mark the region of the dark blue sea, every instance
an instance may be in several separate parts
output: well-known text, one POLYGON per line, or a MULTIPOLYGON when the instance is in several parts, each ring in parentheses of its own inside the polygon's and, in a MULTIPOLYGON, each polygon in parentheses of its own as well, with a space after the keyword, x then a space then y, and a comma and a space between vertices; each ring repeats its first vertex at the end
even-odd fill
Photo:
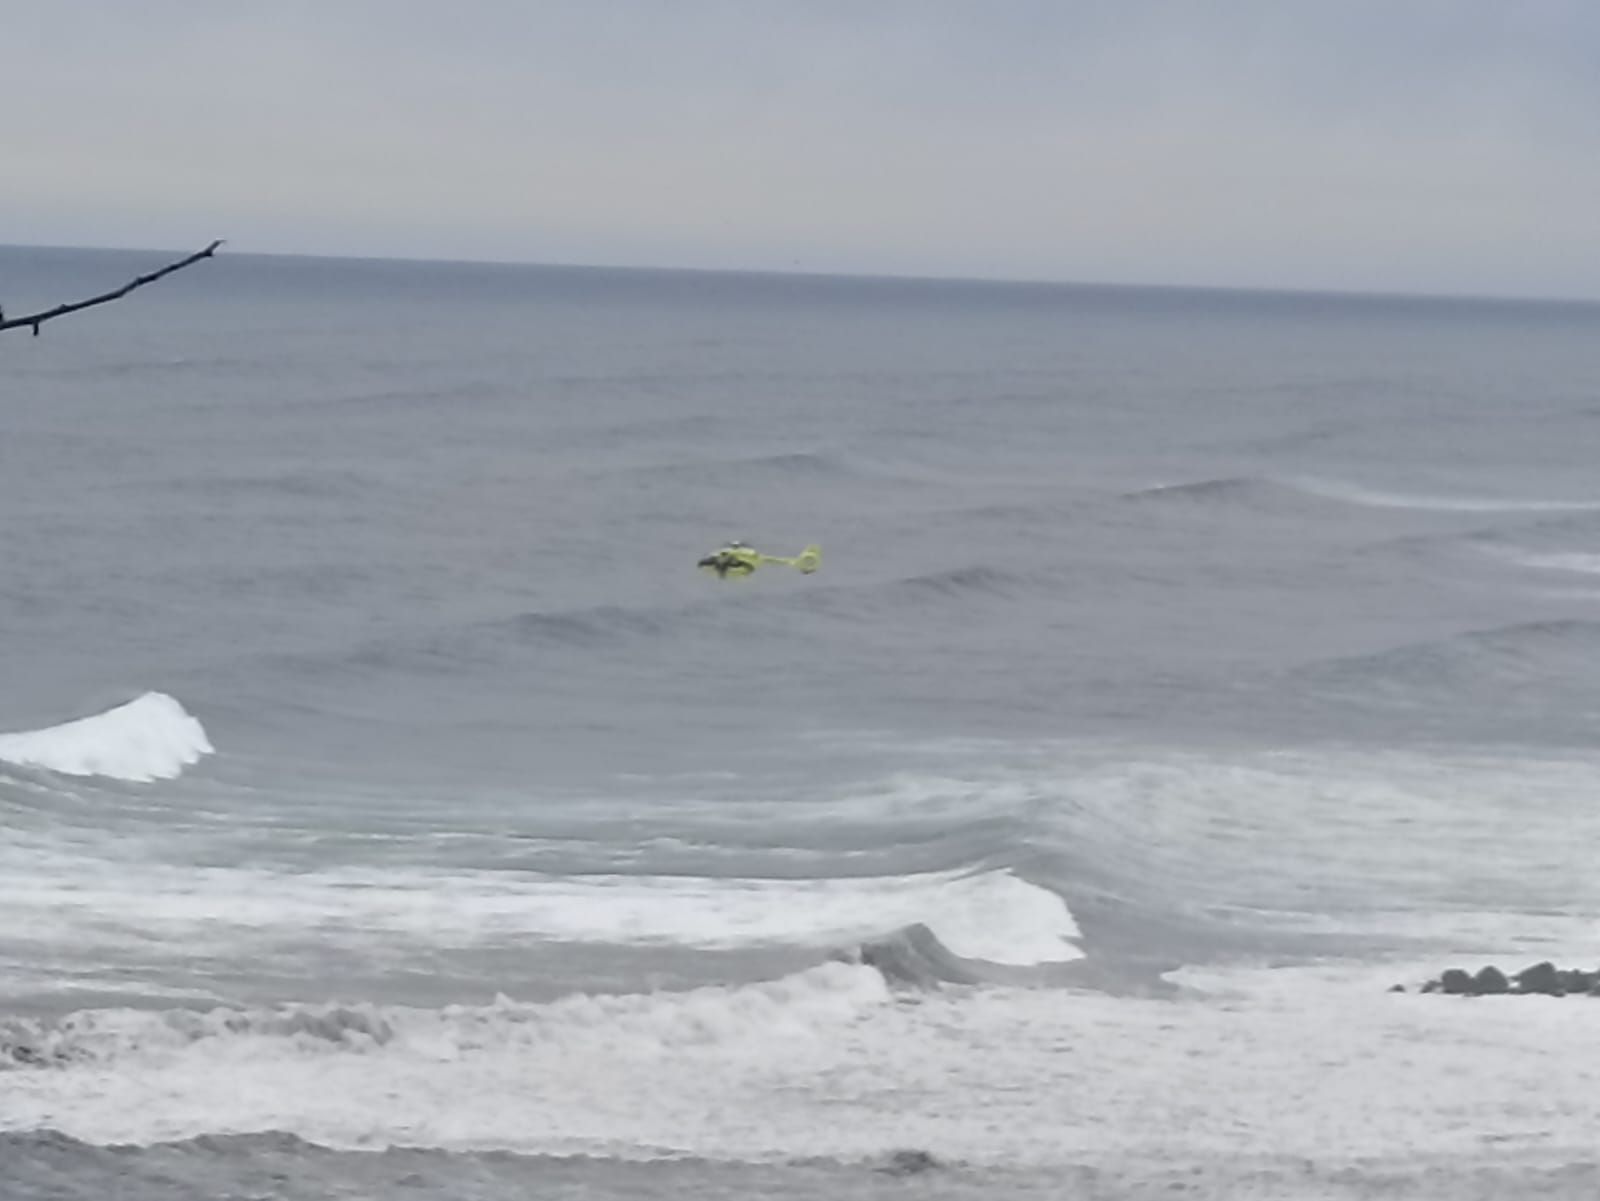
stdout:
MULTIPOLYGON (((0 1199, 875 1197, 1590 1197, 1600 1185, 1600 1024, 1586 999, 1425 997, 1415 987, 1448 966, 1600 963, 1600 761, 1600 305, 262 257, 227 250, 111 304, 0 340, 0 1199), (733 537, 775 556, 821 546, 821 569, 717 579, 695 563, 733 537)), ((110 289, 183 253, 0 248, 0 303, 10 316, 110 289)))

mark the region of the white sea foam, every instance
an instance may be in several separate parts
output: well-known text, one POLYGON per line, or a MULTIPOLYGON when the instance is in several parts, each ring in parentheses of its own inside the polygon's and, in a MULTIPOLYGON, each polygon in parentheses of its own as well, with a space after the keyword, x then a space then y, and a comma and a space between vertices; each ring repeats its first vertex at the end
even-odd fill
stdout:
POLYGON ((426 1010, 371 1007, 163 1017, 124 1011, 78 1016, 62 1039, 41 1049, 85 1052, 57 1067, 10 1070, 0 1091, 0 1130, 53 1128, 96 1143, 145 1143, 209 1133, 285 1130, 331 1146, 370 1148, 392 1145, 643 1156, 675 1153, 744 1160, 822 1156, 857 1158, 914 1145, 972 1165, 1040 1166, 1241 1156, 1297 1156, 1323 1163, 1369 1157, 1555 1153, 1587 1148, 1600 1113, 1600 1030, 1584 1001, 1513 997, 1472 1000, 1386 993, 1389 981, 1437 971, 1439 964, 1387 969, 1243 969, 1189 973, 1192 991, 1171 1002, 1052 991, 958 990, 898 1002, 869 968, 833 963, 771 983, 688 992, 426 1010))
POLYGON ((0 760, 18 766, 45 769, 69 775, 110 777, 135 782, 174 778, 213 749, 201 724, 171 696, 150 691, 129 702, 99 714, 39 730, 0 735, 0 760))

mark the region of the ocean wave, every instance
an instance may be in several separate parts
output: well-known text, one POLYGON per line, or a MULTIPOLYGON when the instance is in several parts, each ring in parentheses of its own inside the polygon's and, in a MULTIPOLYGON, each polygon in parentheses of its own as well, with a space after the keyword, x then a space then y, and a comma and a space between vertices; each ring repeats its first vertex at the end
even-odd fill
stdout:
MULTIPOLYGON (((239 1171, 247 1147, 305 1155, 308 1146, 374 1151, 397 1147, 644 1159, 697 1157, 741 1162, 864 1161, 910 1145, 961 1167, 1055 1168, 1040 1196, 1073 1164, 1248 1163, 1252 1171, 1214 1196, 1244 1195, 1261 1183, 1260 1163, 1275 1164, 1293 1185, 1263 1195, 1304 1195, 1305 1162, 1327 1154, 1327 1130, 1337 1129, 1347 1162, 1391 1155, 1393 1164, 1440 1163, 1534 1147, 1569 1156, 1585 1146, 1592 1082, 1570 1066, 1596 1048, 1592 1019, 1574 1006, 1456 1005, 1383 991, 1403 968, 1325 965, 1228 968, 1181 976, 1175 1001, 1023 989, 954 989, 906 999, 866 965, 831 963, 759 984, 622 996, 581 994, 539 1005, 501 998, 472 1006, 225 1009, 202 1015, 88 1010, 31 1029, 38 1039, 61 1034, 62 1059, 5 1072, 0 1090, 0 1132, 43 1132, 119 1149, 207 1137, 204 1151, 233 1158, 219 1184, 272 1178, 239 1171), (1405 1087, 1372 1088, 1373 1064, 1403 1075, 1405 1087), (1445 1023, 1452 1037, 1417 1038, 1445 1023)), ((394 1174, 347 1190, 351 1196, 405 1196, 395 1156, 368 1155, 366 1163, 394 1174)), ((1508 1176, 1467 1196, 1514 1196, 1524 1176, 1508 1176)), ((684 1195, 765 1195, 767 1190, 683 1188, 684 1195)), ((476 1172, 442 1196, 481 1195, 476 1172)), ((212 1196, 228 1190, 198 1186, 185 1195, 212 1196)), ((1125 1195, 1168 1195, 1166 1184, 1125 1195)), ((548 1195, 539 1186, 505 1195, 548 1195)))
POLYGON ((1582 575, 1600 575, 1600 553, 1568 551, 1544 552, 1524 551, 1520 552, 1499 547, 1495 552, 1497 557, 1520 566, 1549 570, 1569 572, 1582 575))
POLYGON ((883 586, 883 590, 893 593, 897 599, 919 598, 950 598, 976 594, 1005 595, 1025 585, 1027 581, 1018 575, 978 564, 908 577, 883 586))
POLYGON ((209 500, 234 499, 255 496, 328 501, 346 499, 362 490, 367 484, 356 471, 312 468, 298 468, 279 472, 258 472, 228 475, 219 473, 189 473, 180 477, 120 486, 141 491, 157 491, 209 500))
POLYGON ((890 984, 923 988, 946 984, 978 984, 984 982, 984 975, 974 964, 952 953, 927 926, 916 924, 907 927, 886 938, 869 941, 844 958, 848 961, 862 963, 877 969, 890 984))
POLYGON ((1270 477, 1241 476, 1212 478, 1144 488, 1121 494, 1122 501, 1145 506, 1154 506, 1198 513, 1245 510, 1257 515, 1286 515, 1298 517, 1329 509, 1329 498, 1270 477))
POLYGON ((1346 506, 1438 512, 1473 513, 1576 513, 1600 511, 1600 500, 1429 494, 1373 489, 1345 482, 1311 477, 1275 478, 1264 475, 1211 478, 1150 487, 1124 493, 1121 499, 1146 504, 1156 503, 1195 508, 1226 507, 1230 508, 1279 509, 1292 504, 1303 512, 1308 502, 1333 502, 1346 506))
POLYGON ((526 611, 373 639, 340 649, 329 659, 294 658, 283 660, 312 673, 418 671, 430 676, 469 672, 487 664, 500 664, 508 653, 555 648, 623 652, 672 632, 683 632, 695 623, 696 606, 660 607, 603 604, 560 609, 526 611))
POLYGON ((480 380, 471 380, 452 384, 439 382, 417 387, 382 388, 331 394, 319 392, 307 397, 293 397, 277 402, 285 408, 292 410, 310 409, 323 410, 371 408, 380 415, 397 408, 415 407, 431 411, 446 403, 458 404, 499 398, 500 392, 490 383, 480 380))
MULTIPOLYGON (((498 996, 486 1003, 426 1008, 371 1004, 226 1007, 204 1012, 119 1009, 82 1010, 56 1019, 12 1020, 0 1030, 0 1130, 53 1129, 95 1143, 132 1143, 277 1130, 333 1147, 370 1149, 390 1145, 522 1148, 560 1153, 694 1153, 707 1115, 723 1113, 713 1124, 730 1133, 740 1126, 736 1114, 760 1115, 758 1096, 778 1097, 762 1082, 791 1074, 794 1064, 819 1057, 846 1065, 860 1024, 899 1005, 883 975, 867 965, 829 962, 761 983, 635 994, 579 993, 539 1004, 498 996), (483 1122, 491 1111, 511 1120, 483 1122)), ((755 1151, 780 1131, 764 1119, 746 1145, 755 1151)))
POLYGON ((214 750, 201 723, 188 713, 177 700, 163 693, 149 692, 106 712, 43 729, 0 735, 0 761, 19 767, 41 769, 77 776, 103 776, 137 783, 174 778, 214 750))
POLYGON ((1520 557, 1516 561, 1528 566, 1575 572, 1582 574, 1600 574, 1600 554, 1569 552, 1568 553, 1532 554, 1520 557))
POLYGON ((794 483, 809 481, 832 482, 866 479, 875 473, 842 456, 821 451, 796 451, 768 454, 719 456, 716 460, 677 461, 629 467, 617 473, 644 479, 673 480, 685 479, 704 480, 709 474, 725 485, 733 483, 752 485, 779 480, 794 483))
POLYGON ((1123 493, 1122 499, 1143 503, 1204 504, 1248 502, 1286 491, 1269 480, 1253 477, 1220 477, 1172 484, 1157 485, 1123 493))
POLYGON ((198 1044, 254 1045, 255 1056, 359 1054, 390 1046, 453 1056, 493 1046, 559 1048, 564 1055, 581 1056, 587 1048, 627 1046, 662 1053, 681 1047, 758 1041, 774 1030, 802 1031, 810 1025, 831 1023, 892 1000, 886 977, 874 968, 835 960, 771 981, 647 993, 575 994, 550 1002, 521 1002, 500 995, 487 1005, 449 1005, 437 1010, 371 1003, 283 1004, 269 1007, 153 1010, 124 1008, 83 1010, 62 1017, 0 1021, 0 1071, 19 1071, 164 1058, 198 1044))
POLYGON ((1371 489, 1340 482, 1298 477, 1290 483, 1292 487, 1307 494, 1367 507, 1470 513, 1563 512, 1600 511, 1600 500, 1496 497, 1405 493, 1371 489))
POLYGON ((1079 931, 1064 899, 1007 871, 819 879, 771 879, 629 875, 548 876, 504 871, 350 870, 287 873, 243 866, 196 871, 150 863, 135 874, 108 871, 105 862, 90 856, 57 854, 10 881, 0 878, 0 901, 24 937, 104 956, 135 947, 145 959, 162 957, 170 946, 190 956, 292 955, 309 929, 337 930, 350 953, 423 954, 444 944, 456 950, 527 945, 530 941, 712 950, 797 949, 822 953, 886 936, 912 924, 925 924, 954 955, 1018 967, 1080 958, 1079 931))
POLYGON ((550 642, 562 645, 608 643, 622 637, 659 635, 670 628, 674 614, 669 611, 611 605, 604 605, 585 609, 562 612, 521 614, 498 624, 498 628, 519 642, 550 642))
POLYGON ((560 648, 622 654, 669 639, 725 639, 731 631, 777 636, 793 634, 796 619, 851 625, 877 619, 886 613, 903 614, 1015 596, 1040 585, 1044 577, 1010 572, 976 563, 946 569, 867 582, 806 582, 802 589, 761 591, 747 582, 719 585, 702 600, 669 606, 607 604, 522 612, 363 645, 344 654, 342 663, 357 670, 387 670, 401 665, 446 673, 482 662, 498 662, 502 654, 519 649, 560 648))
POLYGON ((1366 547, 1365 552, 1403 556, 1411 559, 1441 557, 1459 561, 1464 554, 1480 562, 1484 557, 1521 566, 1586 572, 1600 566, 1600 510, 1564 511, 1542 517, 1533 512, 1511 510, 1498 513, 1483 511, 1485 519, 1467 528, 1406 534, 1381 540, 1366 547))
MULTIPOLYGON (((869 1189, 874 1177, 906 1177, 943 1171, 948 1161, 919 1148, 897 1147, 854 1157, 780 1158, 771 1164, 727 1161, 642 1147, 625 1156, 612 1147, 568 1154, 456 1150, 396 1145, 382 1154, 338 1149, 279 1129, 238 1134, 205 1134, 141 1146, 101 1146, 48 1129, 0 1134, 0 1175, 12 1188, 8 1197, 28 1201, 169 1201, 173 1198, 237 1197, 240 1181, 271 1181, 271 1196, 285 1198, 402 1197, 425 1201, 523 1201, 535 1197, 737 1197, 853 1195, 869 1189)), ((992 1188, 958 1191, 960 1198, 990 1196, 992 1188)), ((1067 1174, 1087 1181, 1099 1177, 1092 1168, 1067 1174)), ((1063 1170, 1055 1169, 1047 1179, 1059 1182, 1063 1170)))
POLYGON ((1302 669, 1300 675, 1319 682, 1366 683, 1383 687, 1452 688, 1479 684, 1504 685, 1542 680, 1569 679, 1587 685, 1600 671, 1600 622, 1576 619, 1516 623, 1459 633, 1442 639, 1422 640, 1370 654, 1325 661, 1302 669))

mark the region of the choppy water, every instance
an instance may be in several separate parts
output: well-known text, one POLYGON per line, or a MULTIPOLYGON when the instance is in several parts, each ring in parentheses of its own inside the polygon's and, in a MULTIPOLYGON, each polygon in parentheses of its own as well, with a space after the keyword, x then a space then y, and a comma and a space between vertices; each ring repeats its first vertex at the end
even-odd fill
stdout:
MULTIPOLYGON (((1584 850, 1600 832, 1593 743, 1600 712, 1600 307, 276 259, 224 254, 107 308, 0 340, 0 619, 7 634, 0 742, 0 1142, 0 1196, 197 1197, 832 1195, 1138 1195, 1501 1196, 1508 1178, 1587 1196, 1595 1087, 1573 1055, 1595 1041, 1577 1011, 1525 1000, 1467 1010, 1382 989, 1465 957, 1589 959, 1600 892, 1584 850), (718 582, 693 562, 733 535, 778 554, 821 543, 823 570, 718 582), (939 1169, 897 1176, 906 1148, 933 1150, 939 1169)), ((162 255, 0 249, 0 300, 12 314, 118 284, 162 255)))

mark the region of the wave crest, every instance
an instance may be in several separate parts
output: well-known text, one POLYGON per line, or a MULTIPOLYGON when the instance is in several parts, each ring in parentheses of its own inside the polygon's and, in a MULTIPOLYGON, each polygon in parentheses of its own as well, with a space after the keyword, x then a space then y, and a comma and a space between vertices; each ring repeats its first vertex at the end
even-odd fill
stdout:
POLYGON ((0 735, 0 761, 19 767, 42 769, 74 776, 102 776, 140 783, 173 778, 214 750, 201 723, 188 713, 177 700, 163 693, 147 692, 134 700, 92 716, 37 730, 0 735))

